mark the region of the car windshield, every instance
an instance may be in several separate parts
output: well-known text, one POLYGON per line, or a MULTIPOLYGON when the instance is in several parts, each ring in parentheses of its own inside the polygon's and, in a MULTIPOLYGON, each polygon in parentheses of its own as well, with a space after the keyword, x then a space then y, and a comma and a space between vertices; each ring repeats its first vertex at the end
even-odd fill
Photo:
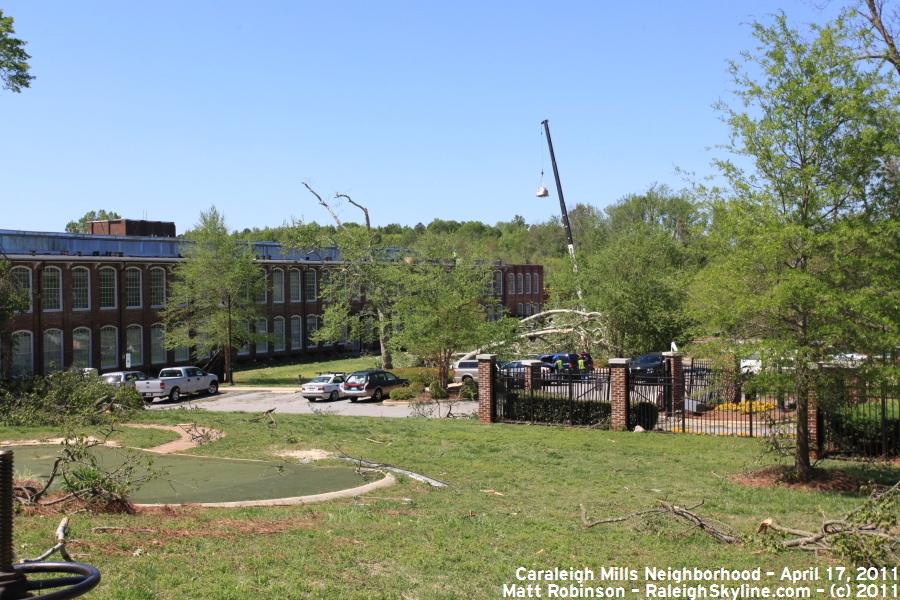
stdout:
POLYGON ((318 376, 313 378, 310 382, 311 383, 329 383, 332 377, 328 376, 318 376))
POLYGON ((660 357, 655 355, 646 355, 638 357, 635 361, 636 364, 651 364, 660 362, 660 357))
POLYGON ((162 370, 159 374, 159 378, 180 377, 182 373, 178 370, 172 369, 162 370))

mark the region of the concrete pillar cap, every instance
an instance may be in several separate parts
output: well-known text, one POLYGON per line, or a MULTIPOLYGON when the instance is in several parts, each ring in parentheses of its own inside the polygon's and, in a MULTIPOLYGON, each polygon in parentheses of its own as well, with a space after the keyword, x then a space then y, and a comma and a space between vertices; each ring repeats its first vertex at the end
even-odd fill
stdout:
POLYGON ((630 359, 626 358, 609 358, 608 361, 608 366, 613 367, 626 367, 630 359))
POLYGON ((496 354, 479 354, 475 357, 478 361, 482 361, 494 359, 496 358, 496 354))
POLYGON ((677 357, 681 357, 685 355, 681 352, 665 351, 667 352, 662 352, 662 356, 668 358, 677 357))

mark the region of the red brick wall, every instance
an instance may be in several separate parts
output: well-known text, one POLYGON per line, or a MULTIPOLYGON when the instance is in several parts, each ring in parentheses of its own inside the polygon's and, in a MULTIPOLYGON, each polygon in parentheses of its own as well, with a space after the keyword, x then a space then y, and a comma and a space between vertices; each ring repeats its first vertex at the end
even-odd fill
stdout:
POLYGON ((622 358, 609 358, 610 378, 611 426, 612 430, 622 431, 627 429, 628 392, 627 385, 627 365, 628 359, 622 358))
POLYGON ((478 355, 478 369, 477 378, 479 407, 478 405, 479 422, 484 423, 492 423, 494 413, 493 409, 494 393, 494 376, 496 356, 491 354, 485 355, 478 355))

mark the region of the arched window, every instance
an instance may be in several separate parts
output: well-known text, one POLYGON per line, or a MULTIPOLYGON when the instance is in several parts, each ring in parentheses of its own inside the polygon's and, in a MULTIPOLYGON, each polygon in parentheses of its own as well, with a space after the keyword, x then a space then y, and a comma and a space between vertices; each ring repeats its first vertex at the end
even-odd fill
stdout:
POLYGON ((84 267, 74 267, 71 272, 72 286, 72 310, 79 311, 90 310, 90 272, 88 268, 84 267))
POLYGON ((10 271, 12 280, 18 289, 22 291, 27 298, 28 305, 25 312, 32 312, 32 273, 31 269, 24 267, 13 267, 10 271))
POLYGON ((524 314, 524 307, 523 303, 518 303, 517 306, 517 316, 523 316, 524 314))
POLYGON ((238 350, 238 355, 241 356, 250 355, 250 341, 252 338, 250 331, 250 323, 251 322, 247 321, 244 327, 244 331, 246 338, 248 341, 241 346, 238 350))
POLYGON ((509 295, 514 295, 516 291, 516 285, 515 274, 510 271, 507 275, 507 286, 506 293, 509 295))
POLYGON ((167 354, 165 346, 165 328, 162 323, 152 324, 150 331, 151 364, 162 364, 167 362, 167 354))
POLYGON ((268 279, 266 271, 262 269, 259 270, 259 275, 261 282, 257 291, 256 298, 256 302, 262 304, 266 304, 268 300, 267 293, 268 279))
POLYGON ((492 292, 494 296, 502 296, 503 292, 503 276, 501 271, 494 271, 493 274, 492 288, 492 292))
POLYGON ((174 350, 174 361, 177 363, 185 363, 190 361, 190 349, 186 347, 179 347, 174 350))
POLYGON ((290 301, 291 303, 301 302, 301 272, 297 269, 291 269, 289 273, 290 301))
POLYGON ((57 267, 45 267, 41 273, 41 279, 42 309, 45 311, 61 311, 63 306, 62 299, 62 278, 61 269, 57 267))
POLYGON ((126 345, 125 352, 130 355, 130 367, 134 367, 139 365, 143 365, 143 328, 139 325, 130 325, 126 327, 126 345))
POLYGON ((532 273, 533 285, 533 294, 539 295, 542 293, 540 283, 540 273, 532 273))
POLYGON ((104 326, 100 330, 101 369, 118 368, 118 329, 114 326, 104 326))
POLYGON ((521 295, 524 291, 523 280, 523 275, 521 272, 517 274, 517 294, 521 295))
POLYGON ((115 309, 117 306, 117 274, 114 268, 110 267, 102 267, 98 272, 100 309, 115 309))
POLYGON ((166 302, 166 272, 164 268, 160 267, 154 267, 149 270, 150 288, 150 303, 152 308, 159 308, 164 306, 166 302))
POLYGON ((284 270, 277 268, 272 271, 272 281, 273 303, 284 303, 284 270))
POLYGON ((72 335, 72 366, 76 368, 86 368, 91 366, 91 330, 86 327, 80 327, 73 330, 72 335))
POLYGON ((130 267, 125 270, 125 306, 129 309, 142 308, 142 273, 140 269, 136 267, 130 267))
POLYGON ((63 369, 64 356, 63 343, 63 332, 59 329, 49 329, 44 331, 43 342, 43 365, 44 373, 47 374, 63 369))
POLYGON ((302 317, 296 315, 291 317, 291 329, 290 333, 291 339, 291 345, 290 343, 291 350, 297 350, 302 349, 303 345, 302 317))
POLYGON ((268 353, 268 334, 267 319, 261 318, 256 321, 256 354, 268 353))
POLYGON ((34 374, 33 365, 33 334, 29 331, 17 331, 12 334, 12 344, 11 373, 13 377, 30 377, 34 374))
POLYGON ((273 319, 273 350, 276 352, 281 352, 285 350, 285 318, 278 316, 273 319))
POLYGON ((525 294, 531 294, 532 292, 532 282, 531 275, 530 273, 526 273, 524 277, 525 277, 524 282, 525 280, 525 294))
POLYGON ((318 328, 318 322, 317 315, 306 315, 307 342, 307 347, 316 347, 319 343, 313 339, 313 335, 317 332, 318 328))
POLYGON ((317 281, 317 272, 313 269, 307 269, 304 274, 305 279, 304 284, 304 293, 306 302, 315 302, 318 296, 317 281))

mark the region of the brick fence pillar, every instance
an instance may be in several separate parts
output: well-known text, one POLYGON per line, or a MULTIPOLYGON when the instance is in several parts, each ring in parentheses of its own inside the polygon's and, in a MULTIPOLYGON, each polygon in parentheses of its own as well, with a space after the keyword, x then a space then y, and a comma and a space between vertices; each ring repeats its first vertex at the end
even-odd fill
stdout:
POLYGON ((478 363, 477 379, 478 391, 478 405, 479 422, 484 423, 493 423, 495 414, 494 405, 495 397, 494 393, 495 375, 496 355, 492 354, 480 354, 476 356, 478 363))
POLYGON ((622 431, 627 430, 628 426, 628 376, 627 372, 628 358, 610 358, 608 364, 610 371, 611 430, 622 431))
POLYGON ((669 374, 669 383, 671 391, 672 409, 674 411, 683 410, 684 404, 684 392, 685 386, 684 382, 683 355, 677 352, 662 352, 663 356, 667 364, 667 371, 669 374))
POLYGON ((542 383, 542 362, 538 360, 527 360, 522 362, 524 370, 524 386, 526 390, 540 390, 542 383))

